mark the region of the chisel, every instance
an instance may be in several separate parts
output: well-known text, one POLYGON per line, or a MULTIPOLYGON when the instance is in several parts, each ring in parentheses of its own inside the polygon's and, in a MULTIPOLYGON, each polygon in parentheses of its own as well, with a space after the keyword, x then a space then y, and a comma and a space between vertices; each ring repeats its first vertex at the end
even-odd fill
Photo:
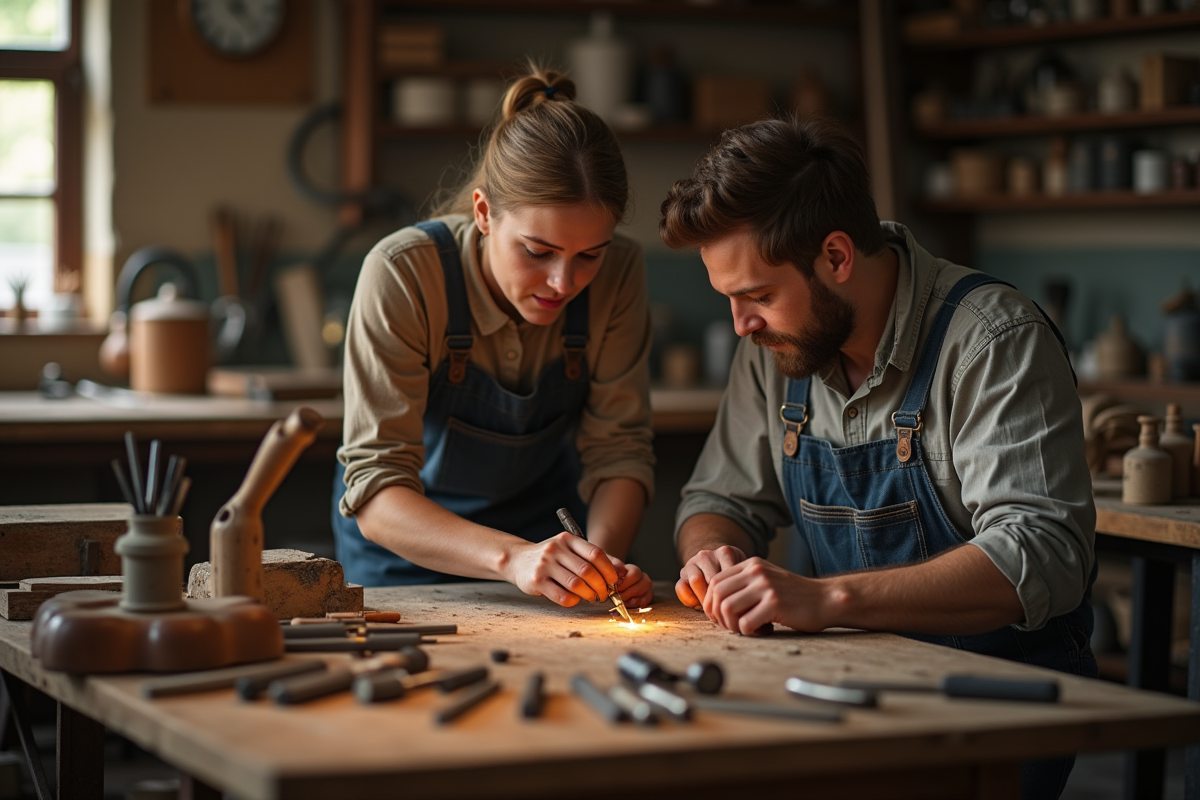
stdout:
POLYGON ((397 650, 401 648, 431 643, 422 639, 419 633, 373 633, 364 637, 356 636, 305 638, 284 638, 285 650, 289 652, 377 652, 397 650))
POLYGON ((1011 679, 991 678, 968 675, 947 675, 937 684, 879 682, 858 680, 840 681, 839 686, 847 689, 874 692, 923 692, 942 693, 949 697, 979 699, 1009 700, 1028 702, 1053 703, 1059 700, 1059 683, 1053 679, 1011 679))

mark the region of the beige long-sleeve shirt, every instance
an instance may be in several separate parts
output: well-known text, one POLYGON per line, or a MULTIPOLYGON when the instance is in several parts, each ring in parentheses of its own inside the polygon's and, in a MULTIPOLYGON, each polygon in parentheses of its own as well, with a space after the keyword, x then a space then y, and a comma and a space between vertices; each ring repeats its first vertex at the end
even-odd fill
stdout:
MULTIPOLYGON (((921 439, 934 489, 951 523, 986 554, 1015 587, 1026 614, 1021 628, 1038 629, 1050 618, 1071 611, 1080 603, 1093 565, 1096 515, 1084 450, 1081 408, 1065 353, 1034 303, 1009 287, 991 283, 970 293, 952 316, 922 419, 921 439)), ((781 444, 784 432, 778 411, 786 396, 786 378, 779 373, 769 350, 741 341, 717 421, 687 486, 677 514, 677 527, 696 513, 719 513, 737 522, 753 540, 760 556, 775 530, 793 523, 783 489, 781 444)), ((901 255, 897 291, 870 377, 852 393, 841 369, 835 367, 811 381, 806 432, 840 447, 897 437, 890 415, 899 410, 936 314, 952 285, 970 270, 930 256, 901 224, 883 223, 886 240, 901 255)))
MULTIPOLYGON (((445 338, 448 315, 444 276, 435 245, 419 228, 404 228, 383 239, 367 255, 357 283, 347 328, 344 381, 345 407, 343 442, 337 456, 345 466, 346 492, 340 504, 341 514, 350 516, 384 486, 400 485, 424 492, 418 473, 424 464, 423 423, 430 378, 448 354, 445 338)), ((624 236, 614 236, 589 290, 589 338, 585 353, 591 386, 575 439, 583 469, 578 492, 587 503, 600 482, 617 476, 642 483, 650 497, 654 485, 648 363, 651 335, 644 261, 640 246, 624 236)), ((459 243, 474 340, 469 359, 513 393, 528 394, 547 365, 563 356, 562 333, 566 311, 551 325, 541 326, 511 319, 491 297, 477 258, 479 231, 469 215, 442 217, 459 243)))

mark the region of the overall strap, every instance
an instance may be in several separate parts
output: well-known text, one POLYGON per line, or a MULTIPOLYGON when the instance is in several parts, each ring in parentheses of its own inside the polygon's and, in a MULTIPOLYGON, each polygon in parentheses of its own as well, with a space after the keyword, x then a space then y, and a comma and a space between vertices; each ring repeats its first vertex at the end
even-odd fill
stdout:
POLYGON ((921 411, 926 403, 945 337, 952 318, 960 302, 968 293, 981 286, 994 283, 1012 286, 987 274, 975 272, 964 276, 950 290, 934 321, 916 367, 908 390, 901 404, 900 410, 892 413, 892 421, 897 430, 897 459, 906 463, 912 455, 912 436, 922 428, 921 411))
POLYGON ((586 286, 583 291, 567 305, 562 340, 565 356, 565 374, 568 380, 576 380, 581 376, 584 356, 589 337, 589 290, 586 286))
POLYGON ((437 248, 445 279, 448 311, 448 319, 446 331, 446 341, 450 354, 450 364, 448 379, 453 383, 460 383, 465 379, 470 350, 473 344, 470 323, 470 311, 462 265, 457 242, 448 227, 443 222, 430 220, 417 223, 416 227, 425 232, 433 241, 437 248))
POLYGON ((799 437, 808 419, 807 408, 811 377, 797 380, 788 379, 786 383, 786 396, 784 404, 780 408, 779 415, 784 424, 783 453, 790 457, 796 454, 799 444, 799 437))

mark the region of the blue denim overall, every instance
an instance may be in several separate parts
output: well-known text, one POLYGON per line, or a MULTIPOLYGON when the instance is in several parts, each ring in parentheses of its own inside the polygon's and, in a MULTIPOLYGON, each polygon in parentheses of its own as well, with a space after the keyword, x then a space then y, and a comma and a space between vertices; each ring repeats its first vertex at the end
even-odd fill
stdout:
MULTIPOLYGON (((1000 281, 978 272, 963 277, 950 291, 933 324, 900 408, 892 416, 898 437, 835 449, 829 442, 803 434, 811 379, 788 380, 786 401, 779 412, 785 423, 782 465, 785 492, 792 514, 810 549, 815 575, 820 576, 916 563, 966 542, 973 534, 958 531, 940 504, 925 464, 920 435, 921 419, 947 329, 960 300, 976 287, 1000 281)), ((1093 624, 1089 589, 1096 576, 1094 568, 1082 603, 1074 610, 1051 620, 1040 630, 1022 631, 1010 626, 982 634, 955 636, 910 635, 916 639, 1090 677, 1096 676, 1096 665, 1089 644, 1093 624)), ((1023 797, 1058 797, 1075 759, 1071 758, 1024 762, 1022 771, 1023 797)))
MULTIPOLYGON (((432 221, 417 224, 436 243, 445 277, 448 307, 447 344, 450 353, 431 376, 424 418, 425 463, 419 474, 427 497, 465 519, 537 542, 562 531, 554 511, 567 506, 579 520, 586 517, 586 508, 576 490, 581 468, 572 439, 589 392, 589 374, 584 352, 588 339, 588 293, 587 288, 567 305, 563 333, 564 358, 547 365, 530 394, 522 396, 502 387, 494 378, 468 360, 473 340, 465 281, 456 239, 443 223, 432 221)), ((364 538, 355 519, 341 516, 337 504, 345 491, 343 466, 338 462, 332 514, 337 560, 342 564, 348 581, 368 586, 424 584, 466 580, 421 567, 364 538)))

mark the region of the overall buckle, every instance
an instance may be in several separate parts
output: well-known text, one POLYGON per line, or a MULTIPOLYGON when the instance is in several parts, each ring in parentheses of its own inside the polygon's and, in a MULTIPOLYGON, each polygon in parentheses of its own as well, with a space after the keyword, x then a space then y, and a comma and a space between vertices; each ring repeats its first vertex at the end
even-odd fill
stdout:
POLYGON ((783 453, 789 457, 795 456, 798 449, 799 437, 808 419, 807 408, 805 404, 785 403, 780 408, 779 415, 784 425, 785 432, 783 442, 783 453))
POLYGON ((581 377, 583 360, 585 353, 586 337, 581 337, 566 335, 562 337, 565 359, 564 370, 567 380, 576 380, 581 377), (583 339, 582 345, 578 340, 583 339))
POLYGON ((923 426, 920 411, 916 415, 916 427, 898 425, 895 418, 899 412, 893 412, 891 419, 897 431, 897 447, 896 452, 899 462, 904 463, 910 460, 912 453, 912 441, 915 434, 919 433, 923 426))
POLYGON ((452 383, 458 384, 464 380, 466 375, 466 368, 469 361, 469 352, 473 342, 472 336, 452 336, 447 338, 447 344, 450 351, 449 355, 450 363, 448 374, 448 380, 452 383))

